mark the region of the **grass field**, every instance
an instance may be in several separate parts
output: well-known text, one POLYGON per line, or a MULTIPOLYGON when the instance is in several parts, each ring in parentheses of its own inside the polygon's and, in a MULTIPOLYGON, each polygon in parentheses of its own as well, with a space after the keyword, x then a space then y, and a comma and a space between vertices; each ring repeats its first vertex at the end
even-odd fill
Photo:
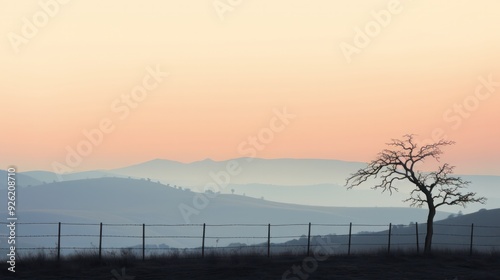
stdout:
POLYGON ((436 279, 444 280, 487 279, 500 279, 500 254, 480 254, 469 256, 463 252, 447 252, 438 252, 429 257, 403 253, 387 254, 379 253, 351 256, 313 256, 309 257, 287 254, 269 257, 254 255, 239 255, 217 256, 209 255, 202 259, 197 256, 153 256, 144 261, 135 255, 105 256, 100 263, 95 254, 79 254, 66 257, 58 263, 55 259, 42 255, 25 257, 18 260, 15 273, 8 271, 8 264, 2 261, 0 279, 114 279, 118 280, 183 279, 286 279, 294 280, 303 279, 436 279))

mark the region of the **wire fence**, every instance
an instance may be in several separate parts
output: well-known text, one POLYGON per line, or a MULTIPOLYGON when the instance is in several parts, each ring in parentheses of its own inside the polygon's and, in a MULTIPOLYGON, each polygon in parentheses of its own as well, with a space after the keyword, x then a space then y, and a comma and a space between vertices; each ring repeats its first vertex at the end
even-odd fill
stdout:
MULTIPOLYGON (((290 224, 145 224, 126 223, 120 224, 96 223, 58 223, 16 223, 16 250, 26 252, 49 251, 60 259, 62 254, 81 251, 90 251, 98 255, 100 260, 104 254, 120 252, 122 254, 129 252, 136 254, 144 259, 157 253, 168 254, 189 254, 203 258, 208 254, 241 254, 250 253, 268 256, 285 253, 292 253, 309 255, 320 250, 330 254, 348 254, 382 249, 390 253, 395 250, 412 250, 419 253, 423 248, 427 225, 415 223, 409 225, 377 224, 328 224, 324 223, 290 224)), ((500 226, 443 224, 434 224, 433 248, 462 249, 472 255, 475 251, 495 251, 500 249, 500 226)), ((8 242, 1 242, 0 250, 9 250, 8 242)), ((8 240, 12 234, 0 234, 0 239, 8 240)), ((9 223, 0 223, 2 228, 8 228, 9 223)))

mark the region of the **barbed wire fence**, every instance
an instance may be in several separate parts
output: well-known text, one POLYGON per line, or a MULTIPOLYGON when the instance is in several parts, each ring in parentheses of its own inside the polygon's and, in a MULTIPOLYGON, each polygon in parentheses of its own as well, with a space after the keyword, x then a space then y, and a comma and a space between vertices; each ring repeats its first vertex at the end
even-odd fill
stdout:
MULTIPOLYGON (((159 251, 164 253, 189 255, 203 258, 208 254, 241 254, 250 253, 269 257, 280 254, 288 253, 303 254, 309 256, 313 250, 319 247, 332 246, 338 254, 349 254, 383 249, 390 253, 399 249, 412 250, 420 254, 426 233, 424 225, 413 223, 409 225, 377 224, 328 224, 324 223, 290 224, 163 224, 114 223, 24 223, 15 223, 18 229, 25 227, 33 232, 47 232, 43 234, 20 234, 16 236, 16 244, 22 239, 27 244, 37 244, 28 241, 39 239, 52 239, 55 247, 15 246, 18 251, 32 252, 50 250, 60 261, 63 251, 88 251, 97 255, 100 261, 104 254, 118 250, 122 252, 133 251, 143 260, 159 251), (175 247, 156 243, 167 240, 180 246, 185 243, 178 240, 187 240, 199 245, 188 247, 175 247), (71 246, 76 240, 90 242, 91 246, 71 246), (244 228, 244 234, 234 235, 227 229, 244 228), (128 240, 136 245, 111 247, 112 244, 127 243, 120 240, 128 240), (246 243, 234 242, 219 247, 219 240, 232 241, 246 241, 246 243), (166 230, 154 230, 156 229, 176 229, 173 233, 165 234, 166 230), (383 228, 379 231, 367 231, 371 228, 383 228), (366 229, 355 233, 354 229, 366 229), (118 232, 113 235, 105 232, 118 232), (335 233, 340 229, 344 233, 335 233), (126 231, 120 230, 127 227, 126 231), (82 227, 88 230, 83 231, 82 227), (206 245, 210 241, 211 245, 206 245)), ((500 249, 500 226, 444 224, 435 223, 433 248, 460 248, 472 255, 475 250, 488 249, 494 251, 500 249)), ((9 234, 0 234, 0 238, 8 239, 9 234)), ((0 249, 8 250, 9 246, 5 247, 2 241, 0 249)), ((9 223, 1 222, 3 228, 9 223)))

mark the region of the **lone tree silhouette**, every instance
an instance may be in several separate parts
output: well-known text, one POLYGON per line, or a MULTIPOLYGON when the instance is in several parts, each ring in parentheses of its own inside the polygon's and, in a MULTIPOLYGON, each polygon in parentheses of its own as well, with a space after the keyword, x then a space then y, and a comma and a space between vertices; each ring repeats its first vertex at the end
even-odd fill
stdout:
POLYGON ((438 162, 442 153, 441 147, 453 145, 454 141, 441 140, 436 143, 425 145, 419 147, 414 140, 414 135, 403 135, 403 140, 393 139, 387 145, 391 147, 384 150, 378 154, 377 158, 370 162, 367 167, 359 170, 350 176, 346 181, 346 186, 350 189, 363 183, 371 178, 382 180, 371 189, 381 189, 382 193, 388 190, 391 195, 393 191, 398 191, 398 188, 393 184, 397 181, 409 181, 416 187, 411 191, 410 197, 403 202, 410 202, 412 207, 421 207, 426 203, 428 208, 427 227, 427 231, 425 241, 424 253, 429 254, 431 250, 433 231, 433 223, 437 208, 444 205, 459 205, 464 207, 469 203, 479 202, 485 204, 486 198, 482 197, 475 197, 477 193, 471 192, 462 193, 462 189, 466 188, 471 183, 459 177, 450 176, 453 172, 454 167, 446 163, 439 166, 435 172, 423 172, 416 170, 416 164, 423 161, 428 158, 432 158, 438 162))

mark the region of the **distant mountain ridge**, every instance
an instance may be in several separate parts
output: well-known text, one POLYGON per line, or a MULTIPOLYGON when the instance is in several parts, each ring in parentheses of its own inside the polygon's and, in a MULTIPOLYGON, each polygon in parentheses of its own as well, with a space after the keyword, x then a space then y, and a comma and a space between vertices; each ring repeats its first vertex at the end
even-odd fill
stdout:
MULTIPOLYGON (((236 184, 264 184, 286 186, 293 186, 323 184, 334 184, 343 185, 348 176, 359 169, 364 167, 367 163, 345 161, 329 159, 302 159, 286 158, 272 159, 250 158, 237 158, 228 160, 216 161, 208 159, 186 163, 163 159, 155 159, 144 162, 110 170, 94 170, 62 174, 58 175, 50 171, 30 171, 17 173, 27 175, 36 180, 45 183, 62 180, 74 180, 91 178, 116 177, 149 178, 167 182, 171 184, 200 187, 213 180, 209 174, 225 171, 228 163, 236 163, 241 171, 237 176, 233 176, 231 183, 236 184)), ((478 181, 499 180, 500 176, 490 175, 472 175, 457 175, 478 181)))
POLYGON ((363 163, 321 159, 270 159, 248 158, 239 158, 235 159, 222 161, 214 161, 209 159, 185 164, 174 161, 158 159, 122 168, 110 170, 111 173, 136 177, 149 177, 161 180, 169 180, 171 183, 190 186, 202 186, 213 180, 210 176, 210 173, 225 172, 227 164, 236 162, 241 171, 237 176, 233 176, 231 183, 236 184, 263 183, 277 185, 306 185, 322 183, 342 183, 345 178, 344 174, 349 174, 364 166, 363 163))
MULTIPOLYGON (((109 177, 123 177, 116 174, 112 174, 106 171, 102 170, 95 170, 93 171, 85 171, 72 173, 62 174, 57 174, 53 172, 43 171, 32 171, 22 172, 21 174, 29 176, 41 182, 45 183, 49 183, 58 181, 62 180, 67 181, 72 180, 87 179, 109 177)), ((27 185, 22 185, 25 186, 27 185)))
POLYGON ((202 186, 213 180, 210 176, 211 172, 216 173, 225 171, 227 164, 237 162, 238 168, 242 170, 239 175, 233 177, 231 183, 238 184, 263 183, 278 185, 304 185, 324 183, 343 183, 344 175, 353 172, 364 165, 363 163, 321 159, 270 159, 248 158, 239 158, 231 160, 217 161, 209 159, 187 163, 161 159, 156 159, 121 168, 106 170, 95 170, 61 174, 59 175, 50 171, 29 171, 20 173, 28 176, 42 183, 64 180, 72 180, 108 177, 118 177, 149 178, 167 182, 171 184, 190 186, 202 186))
MULTIPOLYGON (((16 173, 15 177, 17 181, 16 183, 23 185, 21 186, 35 185, 39 185, 43 183, 43 182, 34 177, 27 175, 29 174, 21 173, 16 173)), ((0 190, 5 189, 6 189, 7 185, 7 176, 8 172, 5 170, 0 170, 0 190)))

